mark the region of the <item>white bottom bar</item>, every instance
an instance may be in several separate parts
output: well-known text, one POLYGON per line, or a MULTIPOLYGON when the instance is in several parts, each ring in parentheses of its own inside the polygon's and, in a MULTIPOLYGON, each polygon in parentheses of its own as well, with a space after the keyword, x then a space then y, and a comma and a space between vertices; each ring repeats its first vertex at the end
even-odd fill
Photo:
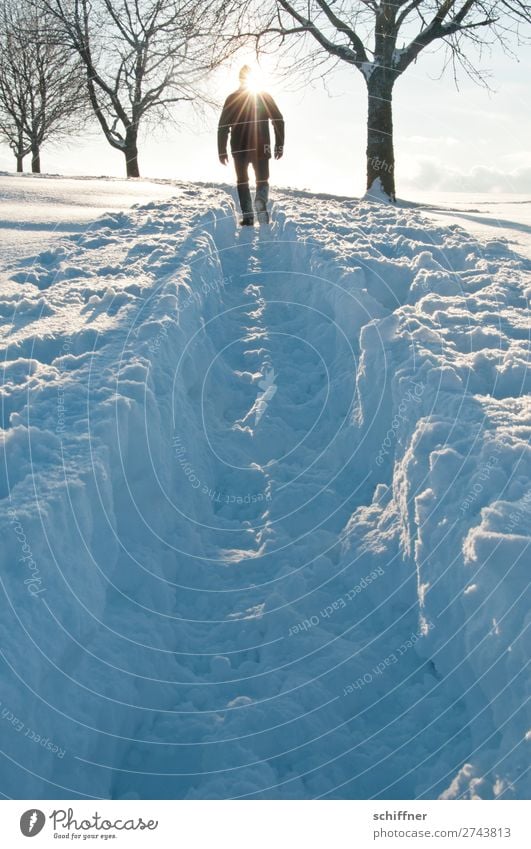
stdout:
POLYGON ((530 846, 526 813, 527 803, 523 801, 433 801, 425 802, 391 801, 103 801, 9 801, 0 803, 3 847, 29 846, 42 847, 68 845, 181 847, 189 849, 239 849, 246 846, 255 849, 351 849, 364 849, 368 847, 449 847, 497 847, 519 849, 530 846), (35 837, 35 844, 27 843, 30 837, 35 837))

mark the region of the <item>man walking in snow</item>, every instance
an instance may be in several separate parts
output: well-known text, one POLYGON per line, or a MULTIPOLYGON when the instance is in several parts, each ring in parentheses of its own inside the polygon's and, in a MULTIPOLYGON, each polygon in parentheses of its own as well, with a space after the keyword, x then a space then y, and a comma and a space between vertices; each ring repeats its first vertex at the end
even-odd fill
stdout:
POLYGON ((269 121, 273 123, 275 138, 274 157, 279 160, 283 155, 284 135, 284 120, 273 98, 265 92, 255 91, 252 82, 252 68, 244 64, 239 73, 240 87, 226 98, 218 126, 218 153, 220 162, 224 165, 228 164, 227 143, 229 132, 231 137, 231 150, 236 172, 238 193, 242 214, 241 226, 250 226, 254 224, 253 206, 249 186, 249 165, 253 166, 256 182, 255 209, 260 222, 268 223, 267 205, 269 190, 269 160, 271 156, 269 121))

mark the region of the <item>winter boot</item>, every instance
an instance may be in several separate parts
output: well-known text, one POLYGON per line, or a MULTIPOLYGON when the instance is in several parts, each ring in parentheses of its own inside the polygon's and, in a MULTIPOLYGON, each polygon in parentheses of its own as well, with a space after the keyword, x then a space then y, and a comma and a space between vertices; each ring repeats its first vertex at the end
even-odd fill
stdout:
POLYGON ((267 210, 267 204, 269 191, 269 187, 267 183, 258 186, 256 191, 255 200, 255 209, 257 214, 258 220, 260 224, 267 224, 269 221, 269 216, 267 210))

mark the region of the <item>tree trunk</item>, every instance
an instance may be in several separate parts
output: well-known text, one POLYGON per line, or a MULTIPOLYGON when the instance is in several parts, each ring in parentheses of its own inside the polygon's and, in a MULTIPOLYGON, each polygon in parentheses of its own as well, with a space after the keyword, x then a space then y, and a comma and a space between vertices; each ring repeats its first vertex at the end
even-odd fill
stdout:
POLYGON ((137 134, 136 130, 127 130, 126 136, 124 152, 126 160, 126 174, 128 178, 136 178, 140 176, 138 161, 137 134))
POLYGON ((19 154, 16 154, 16 169, 17 173, 23 173, 23 155, 19 154))
POLYGON ((36 147, 32 147, 31 154, 31 163, 32 173, 37 174, 41 174, 40 155, 40 150, 38 146, 34 146, 36 147))
POLYGON ((376 72, 367 80, 368 94, 367 169, 367 190, 377 195, 381 193, 377 183, 378 179, 384 195, 388 197, 390 201, 395 201, 394 159, 392 111, 392 97, 393 83, 382 79, 376 72))

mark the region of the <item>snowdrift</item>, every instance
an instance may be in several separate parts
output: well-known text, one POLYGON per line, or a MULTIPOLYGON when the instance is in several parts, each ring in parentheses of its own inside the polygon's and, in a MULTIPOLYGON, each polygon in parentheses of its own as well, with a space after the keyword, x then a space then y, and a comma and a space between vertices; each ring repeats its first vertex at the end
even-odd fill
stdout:
POLYGON ((438 228, 413 211, 372 202, 327 201, 295 192, 279 193, 270 228, 238 232, 232 197, 218 188, 181 184, 172 199, 113 214, 4 271, 0 307, 3 329, 1 520, 2 524, 1 723, 9 795, 18 798, 524 798, 530 794, 527 770, 526 642, 531 496, 528 264, 500 241, 481 244, 458 227, 438 228))

